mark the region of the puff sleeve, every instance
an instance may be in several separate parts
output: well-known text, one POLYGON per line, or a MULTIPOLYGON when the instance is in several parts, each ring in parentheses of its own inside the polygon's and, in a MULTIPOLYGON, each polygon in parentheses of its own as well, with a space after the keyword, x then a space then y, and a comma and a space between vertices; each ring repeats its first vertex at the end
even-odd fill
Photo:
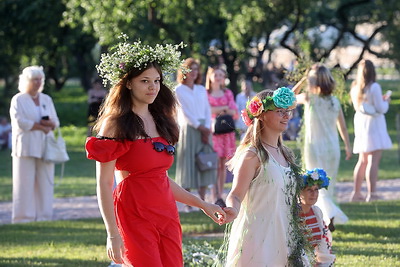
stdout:
POLYGON ((106 139, 102 139, 94 137, 88 137, 86 141, 85 147, 87 155, 87 158, 101 162, 108 162, 116 159, 124 155, 129 149, 131 145, 127 142, 122 142, 114 140, 106 139))

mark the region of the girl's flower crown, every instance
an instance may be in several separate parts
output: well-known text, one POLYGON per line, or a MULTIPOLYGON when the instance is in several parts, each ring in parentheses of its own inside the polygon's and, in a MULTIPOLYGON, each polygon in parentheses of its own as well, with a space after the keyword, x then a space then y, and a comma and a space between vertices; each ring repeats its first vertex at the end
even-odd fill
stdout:
POLYGON ((258 96, 254 96, 251 100, 247 102, 246 108, 241 111, 242 118, 245 124, 249 127, 252 123, 254 118, 258 116, 263 112, 270 110, 276 110, 277 108, 281 108, 285 109, 296 106, 296 98, 294 92, 290 89, 286 87, 281 87, 274 91, 272 97, 267 95, 264 99, 260 99, 258 96))
POLYGON ((303 180, 303 188, 307 187, 311 187, 315 185, 318 185, 319 189, 323 188, 328 189, 329 184, 331 178, 327 176, 326 172, 322 169, 320 168, 316 168, 312 170, 307 170, 305 174, 302 176, 303 180))
POLYGON ((190 70, 182 66, 183 60, 180 59, 181 55, 180 49, 186 46, 182 43, 175 45, 168 44, 164 45, 158 44, 154 47, 142 44, 140 40, 131 44, 127 42, 128 36, 122 33, 119 37, 123 39, 124 41, 111 48, 110 53, 102 54, 100 62, 96 67, 99 74, 103 79, 103 84, 106 85, 108 81, 111 85, 115 85, 127 73, 133 68, 141 69, 146 67, 148 63, 155 62, 159 64, 163 72, 164 84, 170 88, 172 88, 174 84, 170 76, 180 68, 183 74, 190 72, 190 70))

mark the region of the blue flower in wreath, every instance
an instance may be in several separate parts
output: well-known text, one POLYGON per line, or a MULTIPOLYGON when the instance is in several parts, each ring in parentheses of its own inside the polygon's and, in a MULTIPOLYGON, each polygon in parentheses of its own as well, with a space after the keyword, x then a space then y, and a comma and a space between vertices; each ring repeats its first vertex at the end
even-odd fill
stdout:
POLYGON ((275 106, 279 108, 287 109, 287 108, 291 107, 296 104, 296 98, 294 92, 290 89, 286 87, 281 87, 274 91, 272 98, 275 106))
POLYGON ((330 177, 328 177, 325 171, 321 168, 316 168, 312 170, 307 170, 305 174, 303 176, 302 174, 303 182, 303 188, 307 187, 311 187, 317 184, 320 189, 323 188, 328 189, 329 184, 330 180, 330 177))

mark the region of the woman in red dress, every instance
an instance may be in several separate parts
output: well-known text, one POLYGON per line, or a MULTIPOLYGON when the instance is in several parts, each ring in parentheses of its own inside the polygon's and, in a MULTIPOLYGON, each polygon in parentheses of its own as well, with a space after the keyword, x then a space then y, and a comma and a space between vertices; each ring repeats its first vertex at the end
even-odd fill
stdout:
POLYGON ((200 208, 217 223, 222 224, 225 213, 219 206, 205 202, 180 187, 166 174, 172 164, 175 150, 173 146, 178 140, 178 127, 175 121, 175 113, 176 101, 171 90, 166 86, 162 72, 171 67, 180 66, 180 53, 175 50, 179 47, 167 46, 160 50, 142 45, 138 42, 132 44, 120 43, 115 53, 103 56, 98 69, 102 77, 108 79, 113 85, 101 111, 99 119, 94 128, 98 133, 98 137, 88 137, 86 144, 88 159, 96 159, 97 193, 100 210, 107 230, 107 256, 116 263, 121 263, 125 266, 166 267, 183 266, 181 228, 175 200, 200 208), (118 185, 113 192, 114 173, 118 185))

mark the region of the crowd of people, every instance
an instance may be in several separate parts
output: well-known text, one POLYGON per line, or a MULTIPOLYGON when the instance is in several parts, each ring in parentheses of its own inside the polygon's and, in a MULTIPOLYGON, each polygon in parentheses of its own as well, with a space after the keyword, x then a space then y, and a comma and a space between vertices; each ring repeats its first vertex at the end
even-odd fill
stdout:
MULTIPOLYGON (((383 95, 371 61, 365 60, 359 64, 357 78, 352 85, 350 94, 355 109, 354 122, 355 139, 352 149, 340 101, 334 95, 335 81, 326 65, 318 63, 312 66, 306 75, 294 86, 267 89, 256 93, 251 80, 241 81, 241 91, 236 97, 227 86, 227 73, 222 66, 209 67, 203 84, 200 61, 188 57, 182 64, 178 46, 164 46, 164 53, 138 42, 130 46, 126 40, 103 58, 98 66, 99 75, 112 86, 108 92, 103 87, 100 80, 95 80, 88 96, 89 107, 88 111, 89 123, 86 144, 87 157, 96 161, 97 192, 98 202, 107 233, 107 255, 113 262, 127 266, 182 266, 182 235, 176 201, 184 203, 189 213, 196 206, 219 225, 233 222, 223 247, 226 253, 220 260, 224 266, 308 266, 315 263, 330 267, 336 258, 331 252, 332 231, 336 230, 333 223, 345 223, 348 219, 335 200, 335 186, 341 157, 339 136, 344 140, 346 161, 355 153, 360 157, 354 170, 354 188, 351 201, 372 201, 378 199, 376 184, 382 150, 390 149, 392 144, 387 132, 384 114, 389 110, 390 94, 383 95), (301 123, 305 130, 302 158, 304 170, 284 141, 296 139, 301 123), (196 164, 196 156, 199 152, 215 154, 216 166, 202 171, 196 164), (228 170, 233 174, 232 188, 228 194, 223 194, 228 170), (173 89, 169 84, 170 76, 164 72, 177 69, 177 85, 173 89), (360 195, 363 178, 367 180, 368 196, 360 195), (175 181, 168 176, 168 170, 176 160, 175 181), (212 191, 212 201, 206 201, 205 196, 208 189, 212 191), (199 197, 191 193, 192 188, 197 190, 199 197), (132 53, 122 53, 128 46, 132 53), (372 106, 372 111, 366 111, 366 105, 372 106), (143 49, 140 54, 135 49, 143 49)), ((43 160, 45 140, 60 124, 52 99, 42 92, 45 78, 42 66, 29 66, 20 74, 19 93, 12 98, 10 108, 11 127, 7 126, 7 118, 1 118, 1 145, 12 149, 13 202, 12 223, 52 220, 54 181, 54 163, 43 160)))

